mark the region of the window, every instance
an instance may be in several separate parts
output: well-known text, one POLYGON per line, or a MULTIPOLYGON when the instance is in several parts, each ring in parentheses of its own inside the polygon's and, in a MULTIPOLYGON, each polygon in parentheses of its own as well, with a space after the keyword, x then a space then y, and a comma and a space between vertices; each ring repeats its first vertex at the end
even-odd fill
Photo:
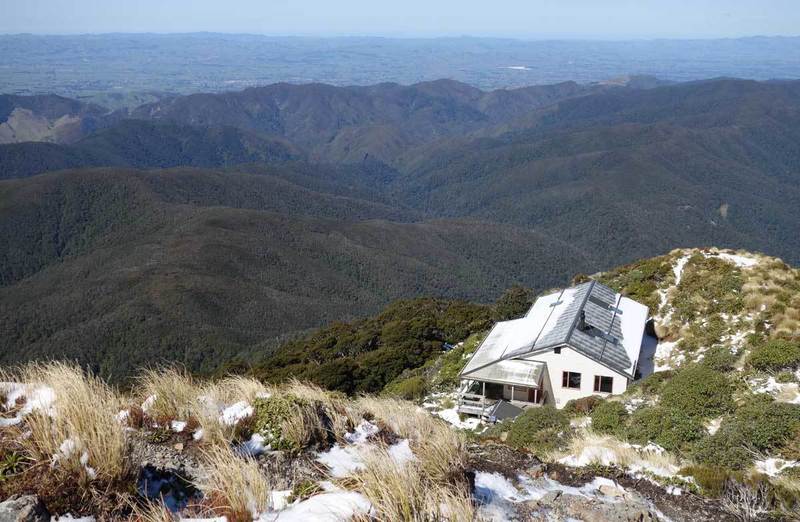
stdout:
POLYGON ((565 371, 562 375, 562 387, 568 388, 579 389, 581 384, 581 374, 579 373, 565 371))
POLYGON ((561 347, 556 347, 558 348, 554 348, 554 353, 556 354, 560 354, 561 352, 561 347))
POLYGON ((595 376, 594 381, 594 392, 612 393, 613 387, 613 378, 605 376, 595 376))

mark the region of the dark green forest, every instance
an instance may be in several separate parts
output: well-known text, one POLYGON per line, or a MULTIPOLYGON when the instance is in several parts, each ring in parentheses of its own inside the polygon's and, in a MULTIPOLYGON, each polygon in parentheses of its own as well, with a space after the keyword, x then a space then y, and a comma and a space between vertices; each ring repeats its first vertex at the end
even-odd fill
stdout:
MULTIPOLYGON (((393 301, 420 297, 490 304, 515 284, 539 291, 567 284, 576 273, 593 273, 685 246, 746 247, 800 263, 800 82, 763 82, 723 79, 679 84, 581 85, 573 83, 486 92, 448 79, 407 86, 384 84, 368 87, 280 84, 237 92, 169 97, 129 111, 110 111, 57 97, 1 97, 4 118, 20 107, 43 119, 69 116, 79 123, 45 141, 0 144, 0 365, 51 357, 74 359, 113 380, 123 380, 136 366, 171 360, 199 373, 214 373, 224 361, 261 361, 286 341, 325 325, 368 318, 393 301)), ((301 374, 314 373, 311 364, 335 364, 360 389, 373 389, 391 376, 359 377, 363 360, 308 361, 286 348, 274 355, 301 374)), ((392 372, 429 356, 424 352, 385 364, 392 372)), ((432 350, 451 335, 414 336, 432 350)))

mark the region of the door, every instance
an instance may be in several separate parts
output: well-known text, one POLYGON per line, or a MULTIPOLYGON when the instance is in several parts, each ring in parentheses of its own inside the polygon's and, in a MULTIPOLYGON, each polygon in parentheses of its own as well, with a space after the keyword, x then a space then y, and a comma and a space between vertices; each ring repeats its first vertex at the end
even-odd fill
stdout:
POLYGON ((538 402, 537 399, 537 391, 539 391, 535 388, 528 388, 528 402, 532 402, 534 403, 538 402))

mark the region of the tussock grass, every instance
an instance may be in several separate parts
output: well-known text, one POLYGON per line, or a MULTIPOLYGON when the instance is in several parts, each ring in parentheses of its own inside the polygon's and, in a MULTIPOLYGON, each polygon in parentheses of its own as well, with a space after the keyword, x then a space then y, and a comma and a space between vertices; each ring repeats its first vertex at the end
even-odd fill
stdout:
POLYGON ((218 403, 227 404, 233 404, 237 402, 243 401, 251 403, 257 398, 271 395, 275 392, 275 388, 271 386, 267 386, 255 379, 241 376, 229 376, 217 381, 211 382, 206 384, 200 394, 218 403))
POLYGON ((174 522, 176 518, 163 503, 158 503, 152 502, 142 507, 135 505, 133 507, 133 512, 129 519, 130 522, 174 522))
POLYGON ((129 470, 126 458, 127 450, 123 427, 114 419, 123 402, 116 392, 101 380, 84 372, 77 366, 66 363, 51 362, 44 364, 35 363, 24 367, 18 372, 17 379, 31 387, 45 386, 52 389, 55 398, 52 412, 38 411, 28 416, 25 423, 31 435, 23 439, 22 444, 33 460, 41 463, 52 462, 55 468, 76 474, 83 479, 112 481, 127 474, 129 470))
POLYGON ((466 488, 455 488, 432 484, 422 468, 417 462, 397 463, 386 450, 382 449, 370 453, 365 458, 365 469, 357 475, 357 487, 373 504, 372 518, 363 516, 355 520, 385 520, 409 522, 438 521, 467 521, 475 519, 475 509, 466 488))
POLYGON ((186 370, 175 366, 145 369, 136 378, 136 388, 142 403, 150 397, 155 395, 155 399, 146 412, 151 418, 172 420, 177 419, 186 419, 196 414, 200 408, 198 391, 200 386, 186 370))
POLYGON ((422 469, 433 483, 445 485, 464 480, 468 457, 466 450, 466 441, 463 434, 451 429, 448 425, 412 404, 398 399, 380 399, 372 397, 360 397, 357 402, 360 408, 372 414, 400 437, 409 439, 415 455, 419 460, 422 469))
POLYGON ((588 464, 615 464, 621 468, 634 468, 648 470, 662 470, 671 474, 676 472, 688 463, 682 463, 673 455, 667 452, 646 451, 634 448, 613 436, 597 434, 589 430, 581 430, 571 439, 568 449, 562 452, 556 452, 548 456, 549 459, 558 460, 569 455, 590 457, 588 464))
POLYGON ((345 434, 361 421, 362 413, 342 394, 327 391, 313 384, 306 383, 293 379, 283 388, 285 392, 309 403, 321 405, 330 422, 330 429, 337 441, 342 442, 345 434))
POLYGON ((306 401, 300 401, 291 403, 292 414, 281 422, 281 431, 285 439, 291 443, 294 447, 300 449, 308 447, 314 441, 321 441, 326 439, 326 430, 320 417, 320 412, 317 407, 317 403, 306 401))
POLYGON ((238 456, 229 448, 218 446, 212 446, 202 453, 202 458, 207 470, 206 475, 196 480, 195 485, 205 496, 204 504, 218 516, 226 516, 230 522, 248 522, 270 508, 271 490, 268 480, 255 460, 238 456))

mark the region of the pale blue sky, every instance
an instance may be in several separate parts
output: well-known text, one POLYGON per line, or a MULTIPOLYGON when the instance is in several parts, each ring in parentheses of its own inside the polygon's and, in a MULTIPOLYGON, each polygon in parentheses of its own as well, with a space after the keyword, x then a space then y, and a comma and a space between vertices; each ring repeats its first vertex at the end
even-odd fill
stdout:
POLYGON ((437 36, 465 35, 534 38, 637 38, 733 37, 756 35, 800 35, 800 0, 396 0, 390 1, 370 0, 0 0, 0 33, 32 32, 49 34, 115 32, 185 32, 204 31, 277 35, 348 35, 437 36))

